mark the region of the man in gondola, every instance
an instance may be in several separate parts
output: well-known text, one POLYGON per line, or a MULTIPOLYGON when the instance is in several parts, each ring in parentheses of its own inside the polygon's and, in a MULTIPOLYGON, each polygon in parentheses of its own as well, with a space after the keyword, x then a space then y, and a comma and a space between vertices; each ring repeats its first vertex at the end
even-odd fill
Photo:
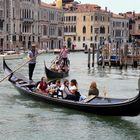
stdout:
POLYGON ((36 49, 36 45, 34 44, 33 43, 29 52, 28 51, 28 56, 29 60, 30 60, 28 65, 29 69, 29 81, 32 82, 32 78, 34 69, 36 64, 36 58, 38 53, 36 49))

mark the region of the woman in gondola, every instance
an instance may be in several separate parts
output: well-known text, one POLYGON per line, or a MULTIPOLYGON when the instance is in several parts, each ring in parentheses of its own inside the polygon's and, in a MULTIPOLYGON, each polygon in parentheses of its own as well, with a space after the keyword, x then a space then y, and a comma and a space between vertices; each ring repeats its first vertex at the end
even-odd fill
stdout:
POLYGON ((58 72, 61 72, 62 71, 60 65, 58 61, 57 61, 51 66, 51 70, 58 72))
POLYGON ((47 77, 42 77, 41 80, 37 86, 37 91, 41 92, 45 94, 48 94, 48 88, 47 90, 48 86, 47 81, 48 81, 47 77))
POLYGON ((73 100, 78 101, 79 101, 80 97, 81 96, 79 91, 78 90, 78 84, 76 79, 72 79, 70 82, 69 93, 65 99, 73 100))
POLYGON ((89 97, 90 95, 94 95, 98 96, 99 95, 99 91, 97 87, 97 85, 95 81, 93 81, 90 86, 88 93, 89 97))
POLYGON ((49 89, 49 94, 53 97, 57 97, 63 95, 62 94, 61 87, 61 81, 60 80, 56 80, 55 83, 55 84, 49 86, 48 91, 49 89), (61 94, 62 95, 60 95, 60 94, 61 94))

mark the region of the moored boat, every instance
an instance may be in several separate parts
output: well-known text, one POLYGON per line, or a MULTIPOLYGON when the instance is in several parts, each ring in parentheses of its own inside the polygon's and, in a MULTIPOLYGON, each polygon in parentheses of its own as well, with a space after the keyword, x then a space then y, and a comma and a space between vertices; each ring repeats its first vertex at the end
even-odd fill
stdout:
POLYGON ((61 98, 56 98, 36 92, 35 89, 36 84, 30 84, 26 78, 21 74, 13 73, 13 72, 8 66, 5 61, 4 59, 3 61, 3 66, 4 72, 10 75, 9 79, 8 79, 11 84, 22 94, 27 95, 38 100, 41 100, 47 103, 50 103, 55 105, 59 105, 65 107, 74 109, 78 110, 95 114, 99 115, 110 116, 135 116, 139 115, 140 111, 140 91, 139 94, 132 98, 121 99, 117 98, 100 97, 96 96, 88 100, 78 101, 69 100, 61 98))
POLYGON ((3 57, 7 60, 20 59, 22 59, 25 55, 25 53, 16 53, 16 51, 7 51, 1 54, 0 55, 1 60, 3 57))
POLYGON ((54 54, 59 54, 61 50, 59 49, 55 49, 53 50, 54 54))

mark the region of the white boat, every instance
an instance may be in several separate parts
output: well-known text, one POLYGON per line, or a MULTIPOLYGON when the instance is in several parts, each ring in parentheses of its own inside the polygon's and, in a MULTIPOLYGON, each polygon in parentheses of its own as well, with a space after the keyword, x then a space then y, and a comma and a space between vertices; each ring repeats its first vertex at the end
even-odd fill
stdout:
POLYGON ((18 59, 22 59, 25 55, 25 53, 16 53, 16 51, 6 51, 1 54, 0 55, 0 59, 4 57, 6 60, 18 59))
POLYGON ((38 51, 39 55, 41 53, 45 53, 48 52, 44 49, 39 49, 38 51))
POLYGON ((61 50, 59 49, 54 49, 53 53, 54 51, 54 54, 59 54, 61 50))

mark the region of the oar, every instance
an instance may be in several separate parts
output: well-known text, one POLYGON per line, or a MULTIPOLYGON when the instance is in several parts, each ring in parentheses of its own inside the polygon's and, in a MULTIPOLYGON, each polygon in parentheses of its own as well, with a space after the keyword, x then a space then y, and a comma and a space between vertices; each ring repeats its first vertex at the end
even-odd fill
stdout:
POLYGON ((52 63, 49 68, 51 68, 51 67, 57 59, 58 61, 62 59, 60 58, 62 57, 58 56, 53 60, 50 62, 52 63))
MULTIPOLYGON (((24 66, 30 61, 31 61, 31 59, 27 61, 18 67, 9 74, 2 79, 1 78, 0 83, 10 76, 10 75, 14 73, 24 66)), ((33 59, 40 55, 41 54, 43 53, 39 53, 39 54, 33 57, 32 59, 33 59)), ((4 58, 3 57, 3 59, 4 59, 4 58)))

